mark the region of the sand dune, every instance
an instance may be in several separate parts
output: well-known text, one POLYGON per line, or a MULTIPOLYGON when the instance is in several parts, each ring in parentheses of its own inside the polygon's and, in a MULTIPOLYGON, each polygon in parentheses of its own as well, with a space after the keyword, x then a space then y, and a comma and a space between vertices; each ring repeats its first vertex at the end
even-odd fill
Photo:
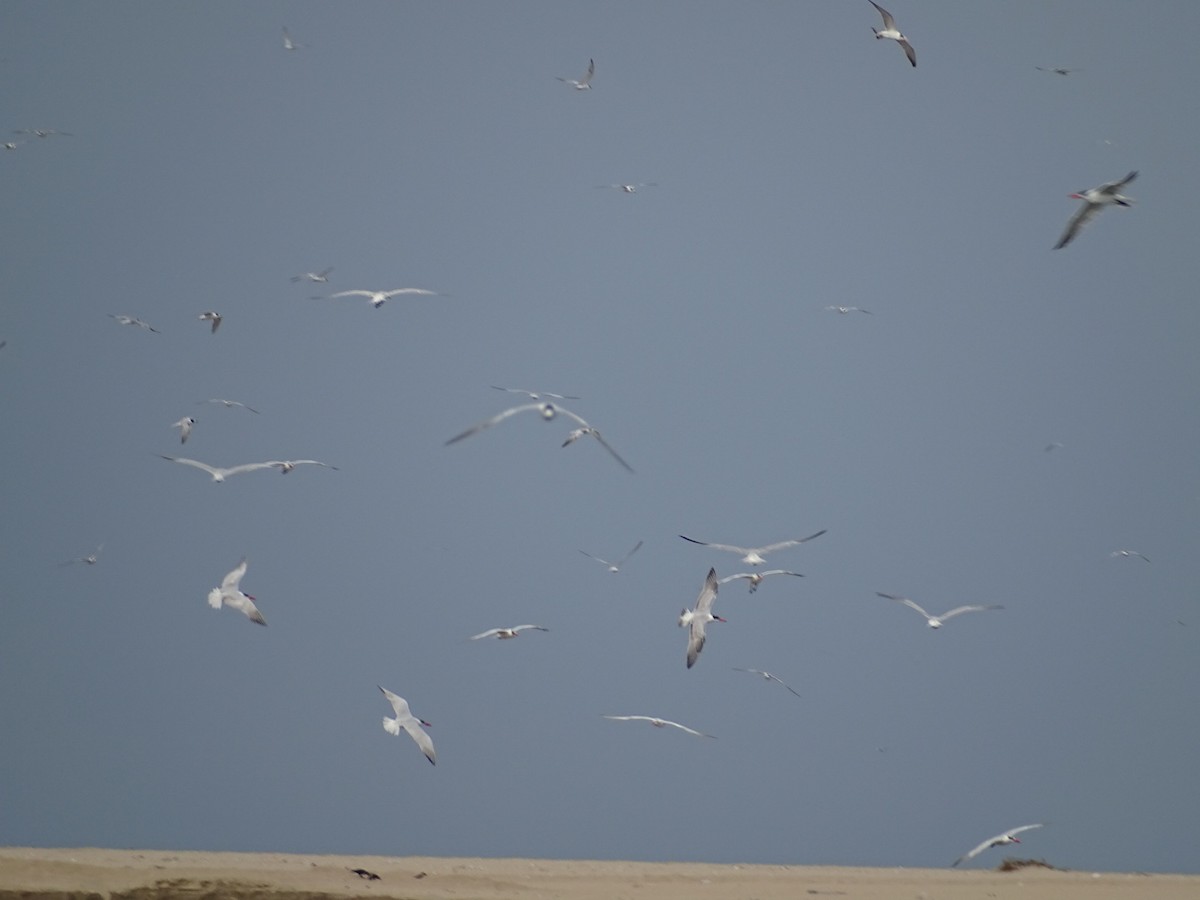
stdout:
POLYGON ((184 896, 198 900, 221 897, 240 900, 342 897, 403 898, 407 900, 507 900, 512 897, 545 900, 620 900, 627 897, 660 900, 791 900, 842 896, 859 900, 914 900, 926 896, 944 900, 1098 900, 1192 900, 1200 895, 1200 876, 1069 872, 1029 868, 1007 873, 988 870, 842 868, 798 866, 458 858, 341 856, 78 849, 0 848, 0 900, 16 897, 99 898, 138 900, 184 896), (379 880, 367 880, 351 872, 357 867, 379 875, 379 880))

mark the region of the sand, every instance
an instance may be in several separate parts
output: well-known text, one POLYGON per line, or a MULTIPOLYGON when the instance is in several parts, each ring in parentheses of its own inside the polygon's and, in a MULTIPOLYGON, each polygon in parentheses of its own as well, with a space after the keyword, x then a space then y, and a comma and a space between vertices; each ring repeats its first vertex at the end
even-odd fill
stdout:
POLYGON ((859 900, 1192 900, 1200 896, 1200 875, 1091 873, 1030 868, 1004 873, 989 869, 908 869, 511 859, 341 856, 80 849, 0 848, 0 898, 128 898, 134 900, 171 897, 206 898, 310 898, 373 897, 411 900, 539 898, 546 900, 798 900, 844 897, 859 900), (378 880, 367 880, 349 871, 358 867, 380 875, 378 880))

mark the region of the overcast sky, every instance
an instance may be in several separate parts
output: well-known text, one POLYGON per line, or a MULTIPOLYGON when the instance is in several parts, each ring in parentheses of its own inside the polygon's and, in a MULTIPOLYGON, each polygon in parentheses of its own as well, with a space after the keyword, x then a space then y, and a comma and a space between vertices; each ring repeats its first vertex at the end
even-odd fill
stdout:
POLYGON ((1195 5, 1178 2, 888 2, 919 58, 912 69, 867 0, 828 2, 6 3, 0 6, 0 130, 58 129, 1 151, 0 404, 4 536, 0 552, 0 844, 943 867, 992 833, 1037 821, 1016 853, 1076 869, 1200 871, 1198 524, 1200 517, 1196 204, 1195 5), (722 576, 748 571, 736 556, 679 539, 759 545, 828 531, 766 560, 806 576, 722 586, 707 647, 690 671, 676 618, 714 565, 722 576), (525 412, 451 447, 446 439, 520 401, 490 384, 561 393, 637 472, 629 475, 590 437, 561 448, 573 423, 525 412), (1079 203, 1066 196, 1136 171, 1132 208, 1105 211, 1066 249, 1051 250, 1079 203), (405 696, 437 744, 437 767, 379 723, 391 711, 376 685, 405 696), (267 629, 204 600, 243 556, 267 629), (160 453, 225 465, 308 457, 339 467, 243 473, 220 485, 160 453), (1003 605, 938 629, 876 591, 908 596, 935 613, 963 604, 1003 605), (395 297, 379 309, 334 291, 407 287, 444 295, 395 297), (657 715, 716 736, 713 741, 601 715, 657 715), (527 623, 550 628, 505 642, 466 640, 486 628, 527 623), (578 552, 614 559, 645 542, 617 575, 578 552), (589 92, 555 79, 581 77, 592 57, 597 70, 589 92), (109 314, 139 316, 162 333, 121 326, 109 314), (801 695, 733 668, 775 672, 801 695), (333 265, 328 285, 289 281, 333 265), (225 316, 217 334, 196 317, 208 309, 225 316), (197 418, 185 447, 171 422, 197 418), (60 566, 104 544, 97 563, 60 566), (200 403, 235 398, 260 412, 200 403))

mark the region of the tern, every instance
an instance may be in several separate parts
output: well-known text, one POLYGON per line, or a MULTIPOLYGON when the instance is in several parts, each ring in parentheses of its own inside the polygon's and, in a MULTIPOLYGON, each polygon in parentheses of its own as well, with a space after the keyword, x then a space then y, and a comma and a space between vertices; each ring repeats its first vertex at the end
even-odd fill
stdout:
POLYGON ((308 272, 295 275, 290 278, 293 283, 305 280, 315 283, 327 283, 329 274, 335 269, 331 266, 319 272, 308 272))
POLYGON ((898 42, 913 67, 917 65, 915 51, 904 34, 897 29, 892 15, 872 0, 868 1, 882 14, 884 30, 873 29, 876 39, 891 39, 898 42))
POLYGON ((766 671, 750 668, 739 668, 735 667, 734 671, 746 672, 760 676, 763 680, 772 681, 778 683, 784 687, 796 696, 801 698, 801 695, 775 675, 766 671))
POLYGON ((1146 556, 1139 552, 1126 549, 1118 549, 1120 550, 1115 550, 1110 553, 1110 557, 1139 558, 1149 563, 1150 561, 1146 556))
POLYGON ((223 318, 220 313, 212 311, 207 311, 198 316, 198 319, 211 322, 211 333, 215 334, 219 327, 223 318))
POLYGON ((594 59, 590 59, 588 68, 583 77, 577 80, 559 76, 555 78, 570 85, 576 90, 589 90, 591 86, 590 83, 595 73, 595 66, 594 59))
POLYGON ((478 640, 490 637, 495 637, 500 640, 515 638, 523 631, 529 630, 550 631, 546 627, 530 624, 509 627, 493 628, 481 633, 471 636, 470 640, 478 640))
POLYGON ((295 42, 291 37, 288 29, 285 25, 282 29, 282 41, 284 49, 290 51, 306 47, 308 45, 295 42))
POLYGON ((634 715, 622 716, 606 714, 602 716, 607 719, 619 721, 645 721, 657 728, 662 728, 668 726, 676 728, 694 736, 710 738, 716 738, 714 736, 700 732, 676 722, 655 717, 638 715, 634 715))
POLYGON ((339 471, 338 467, 330 465, 320 461, 308 459, 300 460, 283 460, 271 461, 265 464, 273 468, 279 468, 282 474, 286 475, 295 469, 297 466, 310 464, 330 468, 335 471, 339 471))
POLYGON ((230 476, 279 466, 282 461, 271 461, 247 464, 226 468, 212 466, 192 459, 172 457, 160 454, 161 458, 200 469, 210 474, 213 482, 223 482, 230 476))
POLYGON ((1021 842, 1015 835, 1027 830, 1043 827, 1044 823, 1037 823, 1018 827, 995 836, 984 841, 964 855, 955 860, 952 866, 957 866, 964 861, 968 861, 987 849, 997 846, 1021 842))
POLYGON ((93 565, 97 563, 100 554, 104 545, 102 542, 91 554, 85 556, 72 559, 59 564, 60 568, 78 563, 82 563, 88 565, 93 565))
POLYGON ((367 297, 374 308, 378 309, 389 299, 394 296, 407 294, 432 296, 438 295, 436 291, 418 288, 401 288, 387 291, 349 290, 340 292, 330 295, 330 299, 348 296, 360 296, 367 297))
POLYGON ((743 554, 741 561, 749 565, 760 565, 765 562, 764 555, 775 550, 798 545, 816 538, 826 533, 827 529, 823 529, 802 539, 788 540, 760 547, 752 548, 700 541, 683 535, 678 535, 684 540, 704 546, 708 546, 717 549, 743 554))
POLYGON ((12 132, 18 134, 26 134, 41 138, 58 135, 67 136, 72 136, 71 133, 64 132, 53 129, 19 129, 12 132))
POLYGON ((739 573, 721 578, 719 584, 725 584, 738 579, 747 579, 749 583, 749 593, 754 593, 765 578, 774 575, 786 575, 798 577, 804 577, 802 573, 798 573, 788 570, 775 569, 758 572, 750 573, 739 573))
POLYGON ((207 400, 197 401, 198 404, 208 403, 219 404, 227 408, 240 407, 259 415, 259 410, 254 409, 239 401, 219 398, 212 398, 207 400))
POLYGON ((1096 215, 1106 207, 1114 205, 1125 207, 1131 206, 1133 201, 1120 193, 1121 189, 1135 179, 1138 173, 1135 169, 1121 180, 1103 184, 1097 187, 1068 195, 1071 199, 1082 200, 1083 204, 1069 221, 1064 232, 1053 249, 1061 249, 1071 242, 1085 225, 1096 215))
POLYGON ((220 586, 212 589, 208 595, 208 605, 218 610, 224 605, 237 610, 259 625, 266 626, 267 622, 253 602, 256 598, 241 591, 239 585, 247 569, 247 561, 244 557, 240 563, 223 578, 220 586))
POLYGON ((561 413, 576 421, 581 427, 571 432, 562 446, 567 446, 585 435, 591 435, 624 467, 632 473, 631 468, 602 437, 599 432, 581 417, 562 406, 545 401, 536 401, 509 408, 496 415, 473 426, 446 441, 444 445, 450 445, 491 427, 520 412, 536 410, 545 421, 550 421, 561 413))
POLYGON ((849 306, 830 305, 825 307, 826 311, 835 311, 840 314, 844 315, 853 312, 858 312, 866 314, 873 314, 871 311, 854 306, 849 306))
POLYGON ((398 736, 402 727, 416 743, 430 763, 436 765, 436 753, 432 740, 421 726, 431 727, 431 723, 413 716, 405 699, 380 686, 378 687, 391 704, 395 714, 395 718, 384 717, 382 721, 384 730, 393 735, 398 736))
POLYGON ((544 397, 559 400, 577 400, 581 397, 570 395, 564 395, 548 392, 535 392, 519 388, 513 388, 491 385, 492 388, 497 390, 524 395, 533 401, 539 401, 544 397))
POLYGON ((692 609, 685 609, 681 611, 678 622, 679 627, 687 626, 689 630, 686 663, 688 669, 693 667, 706 641, 706 627, 709 622, 715 621, 726 623, 725 619, 712 613, 712 608, 718 593, 718 582, 715 569, 711 567, 704 584, 692 609))
POLYGON ((958 607, 937 616, 932 615, 909 598, 892 595, 880 592, 875 592, 879 597, 900 602, 919 613, 926 618, 928 626, 932 629, 940 629, 945 621, 955 616, 965 613, 1001 609, 1005 608, 1000 605, 967 605, 958 607))
POLYGON ((144 321, 138 318, 126 315, 112 314, 110 312, 109 317, 114 318, 120 325, 135 326, 157 334, 162 333, 144 321))
POLYGON ((628 194, 636 193, 638 188, 642 187, 657 186, 655 182, 644 183, 617 183, 601 185, 597 185, 596 188, 603 189, 615 189, 628 194))
POLYGON ((582 550, 578 551, 587 557, 605 565, 610 573, 618 573, 620 569, 628 559, 642 547, 643 541, 639 540, 633 548, 622 557, 620 561, 615 563, 599 558, 582 550))
POLYGON ((1062 76, 1066 76, 1074 72, 1081 71, 1077 69, 1071 69, 1060 67, 1045 67, 1037 66, 1036 68, 1040 71, 1055 74, 1062 76))
POLYGON ((185 417, 174 423, 170 427, 177 427, 181 429, 180 440, 181 438, 181 444, 186 443, 190 435, 196 420, 192 417, 185 417))

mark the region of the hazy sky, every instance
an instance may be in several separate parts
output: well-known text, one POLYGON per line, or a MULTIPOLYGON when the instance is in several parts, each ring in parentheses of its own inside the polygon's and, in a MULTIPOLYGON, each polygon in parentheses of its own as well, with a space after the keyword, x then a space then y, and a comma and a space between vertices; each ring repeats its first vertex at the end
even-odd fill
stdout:
POLYGON ((0 844, 942 866, 999 830, 1036 821, 1017 853, 1075 869, 1200 871, 1198 528, 1200 508, 1195 193, 1195 5, 1178 2, 888 2, 919 56, 913 70, 866 0, 773 3, 8 2, 0 5, 0 130, 60 129, 2 152, 0 441, 5 477, 0 582, 0 844), (746 570, 737 557, 678 539, 761 545, 823 529, 825 536, 767 559, 806 576, 722 587, 708 645, 691 671, 676 618, 714 565, 722 576, 746 570), (517 402, 489 384, 561 392, 637 471, 630 476, 591 438, 560 449, 572 423, 525 413, 451 447, 446 439, 517 402), (1066 196, 1137 170, 1132 208, 1106 211, 1068 248, 1050 250, 1078 204, 1066 196), (379 724, 391 712, 377 684, 406 697, 437 743, 437 767, 379 724), (204 599, 242 556, 267 629, 204 599), (159 453, 223 465, 311 457, 339 467, 246 473, 219 485, 159 453), (954 619, 939 631, 875 591, 909 596, 935 613, 969 602, 1006 608, 954 619), (441 297, 315 299, 337 290, 436 289, 441 297), (601 715, 658 715, 717 736, 713 741, 601 715), (466 640, 489 627, 527 623, 549 627, 506 642, 466 640), (617 576, 577 551, 614 559, 646 541, 617 576), (120 326, 108 314, 139 315, 162 333, 120 326), (769 669, 803 696, 738 671, 769 669), (208 398, 240 399, 262 414, 197 403, 208 398), (579 76, 596 59, 590 92, 554 79, 579 76), (288 278, 331 266, 328 286, 288 278), (216 335, 196 316, 212 308, 226 317, 216 335), (97 564, 59 566, 104 544, 97 564), (170 423, 197 417, 186 447, 170 423), (597 185, 655 182, 632 195, 597 185), (281 26, 306 47, 284 51, 281 26))

